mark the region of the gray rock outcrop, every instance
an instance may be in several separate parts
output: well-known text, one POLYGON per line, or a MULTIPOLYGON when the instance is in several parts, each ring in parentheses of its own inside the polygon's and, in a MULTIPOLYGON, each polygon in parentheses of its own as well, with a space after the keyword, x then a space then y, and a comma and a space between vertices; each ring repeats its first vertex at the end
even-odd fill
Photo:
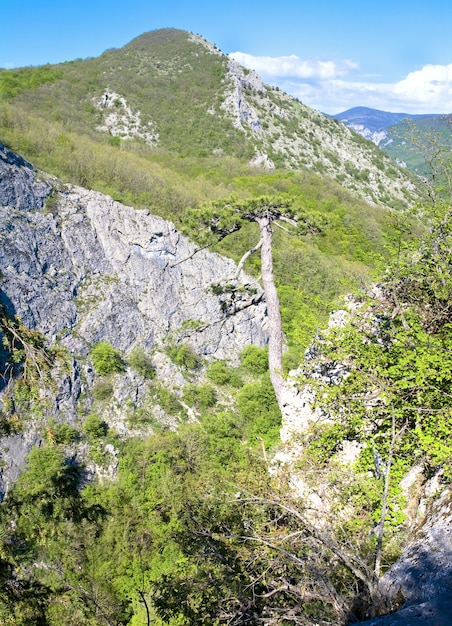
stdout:
MULTIPOLYGON (((53 412, 58 419, 74 420, 77 412, 76 401, 82 387, 81 374, 82 369, 85 388, 92 386, 93 375, 86 357, 95 341, 105 340, 126 355, 133 347, 140 346, 147 352, 163 352, 165 342, 186 342, 202 357, 236 361, 244 346, 251 343, 262 346, 266 343, 266 309, 259 289, 235 304, 235 314, 225 312, 222 297, 213 293, 212 284, 229 283, 237 268, 232 261, 205 250, 200 251, 170 223, 143 210, 125 206, 100 193, 69 185, 63 188, 60 182, 41 181, 35 168, 0 144, 0 302, 10 317, 18 316, 26 327, 41 331, 50 343, 57 341, 68 350, 73 360, 72 370, 58 385, 58 392, 53 401, 53 412)), ((166 375, 169 367, 166 361, 162 366, 166 375)), ((244 282, 252 280, 243 275, 244 282)))
POLYGON ((51 186, 48 182, 37 180, 34 166, 18 155, 10 150, 0 143, 0 206, 10 206, 22 211, 28 211, 42 208, 47 198, 52 190, 51 186))
POLYGON ((427 624, 431 626, 449 626, 452 622, 452 493, 447 488, 438 499, 432 502, 424 523, 407 547, 402 556, 388 571, 383 577, 380 584, 380 590, 387 603, 389 610, 399 608, 392 613, 363 622, 367 626, 414 626, 418 624, 427 624))

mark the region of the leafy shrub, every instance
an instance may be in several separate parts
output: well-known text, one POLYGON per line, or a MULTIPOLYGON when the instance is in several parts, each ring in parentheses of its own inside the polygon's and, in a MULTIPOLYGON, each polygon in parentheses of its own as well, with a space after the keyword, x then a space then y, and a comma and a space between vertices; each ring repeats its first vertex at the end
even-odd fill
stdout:
POLYGON ((154 399, 166 413, 173 416, 183 413, 184 410, 176 394, 167 388, 160 385, 156 385, 154 389, 154 399))
POLYGON ((211 364, 207 371, 207 378, 213 383, 217 385, 230 385, 238 388, 243 384, 238 373, 235 369, 228 366, 225 361, 221 360, 211 364))
POLYGON ((94 368, 99 375, 104 375, 122 372, 124 371, 124 363, 119 350, 115 349, 107 341, 100 341, 94 345, 90 353, 94 368))
POLYGON ((150 358, 144 351, 142 347, 135 347, 129 355, 128 360, 129 363, 132 368, 145 378, 150 379, 155 378, 155 369, 151 362, 150 358))
POLYGON ((66 423, 60 424, 56 424, 54 420, 49 420, 46 429, 46 437, 49 442, 56 444, 62 444, 67 445, 75 441, 78 437, 78 433, 76 429, 66 423))
POLYGON ((185 370, 194 370, 199 368, 202 363, 202 358, 198 355, 195 352, 189 344, 183 343, 184 344, 171 346, 167 349, 167 353, 173 363, 185 370))
POLYGON ((244 421, 246 434, 251 439, 263 439, 266 445, 270 446, 276 444, 279 440, 279 431, 281 424, 281 416, 272 385, 268 373, 260 382, 244 385, 237 395, 237 404, 241 416, 244 421))
POLYGON ((199 385, 189 384, 184 387, 183 394, 183 398, 186 403, 193 407, 195 407, 200 410, 204 410, 215 405, 216 401, 216 395, 212 386, 208 384, 203 384, 199 385))
POLYGON ((89 414, 86 418, 85 423, 83 427, 83 431, 89 439, 98 439, 103 437, 107 435, 108 429, 108 425, 102 418, 95 414, 89 414))
POLYGON ((262 374, 268 370, 268 350, 264 348, 259 348, 258 346, 250 345, 243 349, 240 359, 243 367, 251 373, 259 375, 262 374))

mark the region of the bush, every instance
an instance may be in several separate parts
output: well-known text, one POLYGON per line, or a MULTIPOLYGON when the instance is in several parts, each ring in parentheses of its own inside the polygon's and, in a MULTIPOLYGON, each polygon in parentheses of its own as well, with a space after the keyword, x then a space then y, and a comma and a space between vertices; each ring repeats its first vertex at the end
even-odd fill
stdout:
POLYGON ((211 364, 207 371, 207 378, 213 383, 217 385, 230 385, 238 388, 243 384, 238 373, 235 369, 228 366, 225 361, 218 361, 211 364))
POLYGON ((212 386, 208 384, 197 385, 189 384, 184 387, 183 394, 183 399, 187 404, 200 410, 204 410, 215 405, 216 401, 216 395, 212 386))
POLYGON ((259 348, 258 346, 250 345, 243 349, 240 359, 243 367, 251 373, 258 375, 265 373, 268 369, 268 350, 264 348, 259 348))
POLYGON ((250 440, 263 439, 266 446, 273 446, 279 442, 279 432, 281 425, 281 415, 270 379, 268 374, 257 383, 247 384, 241 389, 237 395, 237 404, 241 416, 243 420, 246 434, 250 440))
POLYGON ((130 365, 134 370, 145 378, 149 379, 153 379, 155 376, 155 369, 151 362, 150 358, 144 351, 142 347, 135 347, 131 352, 128 357, 128 361, 130 365))
POLYGON ((108 424, 101 418, 95 414, 89 414, 86 418, 85 423, 83 427, 83 431, 88 438, 93 439, 99 439, 106 436, 108 429, 108 424))
POLYGON ((188 344, 184 343, 178 346, 176 345, 171 346, 167 349, 167 353, 173 362, 175 364, 185 370, 191 370, 198 369, 202 363, 202 358, 194 352, 193 348, 188 344))
POLYGON ((97 374, 102 375, 123 372, 125 368, 120 352, 105 341, 100 341, 94 345, 90 353, 94 368, 97 374))
POLYGON ((49 420, 46 429, 46 437, 49 442, 56 444, 60 444, 67 445, 75 441, 78 437, 78 433, 76 429, 66 423, 56 424, 54 420, 49 420))
POLYGON ((154 398, 157 404, 169 415, 173 416, 184 413, 184 409, 175 393, 174 393, 167 388, 158 384, 154 389, 154 398))

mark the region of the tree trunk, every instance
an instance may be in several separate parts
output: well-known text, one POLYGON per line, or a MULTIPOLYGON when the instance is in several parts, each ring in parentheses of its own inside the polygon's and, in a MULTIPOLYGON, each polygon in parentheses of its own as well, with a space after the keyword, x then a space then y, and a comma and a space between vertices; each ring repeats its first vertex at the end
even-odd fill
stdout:
POLYGON ((263 216, 255 219, 259 226, 262 243, 261 250, 261 269, 262 281, 267 305, 269 344, 269 365, 270 377, 280 409, 282 410, 282 392, 284 384, 284 380, 282 374, 282 356, 283 338, 279 299, 277 291, 274 283, 272 249, 272 236, 271 219, 267 216, 263 216))

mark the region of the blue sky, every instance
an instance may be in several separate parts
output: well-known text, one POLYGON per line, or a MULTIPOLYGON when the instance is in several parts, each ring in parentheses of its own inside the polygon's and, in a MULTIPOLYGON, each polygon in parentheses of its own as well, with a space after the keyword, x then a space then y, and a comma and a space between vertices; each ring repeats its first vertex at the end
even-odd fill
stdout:
POLYGON ((282 0, 278 2, 235 0, 217 3, 213 1, 188 2, 183 0, 160 2, 149 0, 98 0, 58 1, 0 0, 0 67, 9 68, 59 62, 99 55, 109 47, 121 47, 143 32, 164 27, 175 27, 198 33, 243 64, 258 71, 266 82, 279 86, 310 106, 329 113, 336 113, 355 106, 368 106, 385 110, 415 113, 452 113, 452 4, 451 0, 412 1, 402 0, 392 1, 282 0))

